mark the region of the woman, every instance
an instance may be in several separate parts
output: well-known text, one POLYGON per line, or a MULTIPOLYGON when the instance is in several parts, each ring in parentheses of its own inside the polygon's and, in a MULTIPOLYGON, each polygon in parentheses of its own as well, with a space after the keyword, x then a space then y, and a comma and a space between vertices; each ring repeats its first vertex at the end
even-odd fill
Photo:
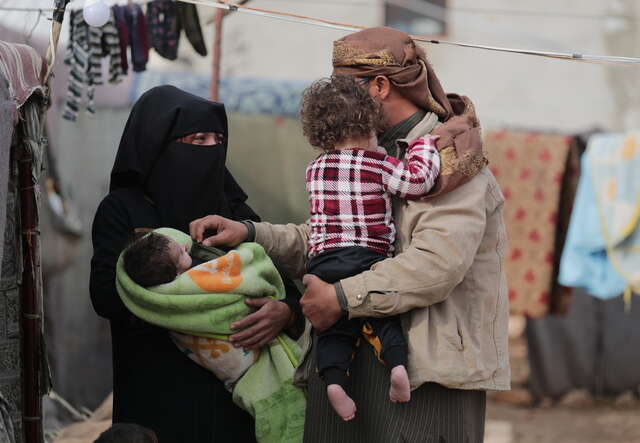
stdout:
MULTIPOLYGON (((99 315, 110 320, 112 337, 114 398, 113 421, 134 423, 153 429, 162 443, 207 442, 255 442, 252 417, 233 404, 231 396, 213 375, 184 356, 171 341, 167 332, 133 317, 120 300, 115 287, 115 267, 118 256, 136 232, 159 227, 170 227, 188 232, 189 221, 211 213, 223 215, 233 219, 260 219, 245 202, 247 197, 225 167, 227 147, 227 122, 224 106, 192 95, 171 86, 161 86, 149 90, 135 104, 125 127, 111 175, 110 192, 101 203, 94 218, 90 289, 93 307, 99 315)), ((294 324, 294 319, 304 320, 297 314, 299 293, 291 283, 287 282, 287 299, 283 302, 271 300, 252 303, 259 310, 241 321, 237 328, 245 329, 231 338, 235 345, 247 348, 259 347, 272 339, 283 329, 294 324)))

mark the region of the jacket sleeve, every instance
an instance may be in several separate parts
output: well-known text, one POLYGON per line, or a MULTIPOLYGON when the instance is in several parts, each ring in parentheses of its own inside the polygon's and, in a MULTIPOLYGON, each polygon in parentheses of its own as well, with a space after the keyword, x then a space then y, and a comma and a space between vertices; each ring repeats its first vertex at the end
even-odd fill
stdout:
POLYGON ((386 192, 399 198, 415 200, 428 193, 434 185, 440 169, 440 159, 432 138, 427 137, 416 140, 409 145, 403 161, 386 155, 382 170, 382 182, 386 192))
POLYGON ((415 308, 426 307, 444 300, 463 279, 473 261, 485 231, 487 179, 482 173, 467 183, 450 192, 432 200, 409 202, 405 204, 419 206, 407 210, 419 211, 413 230, 408 236, 410 244, 396 256, 377 263, 368 271, 340 281, 340 285, 346 298, 350 317, 383 317, 403 313, 415 308))
POLYGON ((291 279, 301 279, 306 272, 307 264, 307 256, 309 232, 309 228, 308 224, 295 225, 296 224, 276 225, 265 222, 254 223, 256 231, 255 236, 255 241, 263 246, 270 257, 285 276, 291 279))
POLYGON ((125 320, 132 316, 121 300, 117 292, 115 284, 116 276, 116 265, 119 255, 129 241, 132 231, 126 212, 116 199, 108 195, 99 206, 94 219, 92 230, 93 254, 91 262, 90 285, 90 295, 93 306, 97 314, 110 320, 125 320))

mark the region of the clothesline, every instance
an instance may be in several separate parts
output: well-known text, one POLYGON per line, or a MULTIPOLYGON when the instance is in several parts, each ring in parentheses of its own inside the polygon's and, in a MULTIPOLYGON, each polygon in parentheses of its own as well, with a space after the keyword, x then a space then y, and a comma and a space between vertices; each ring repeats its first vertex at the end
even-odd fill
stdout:
MULTIPOLYGON (((626 66, 640 66, 640 58, 634 57, 615 56, 573 53, 546 51, 504 47, 435 39, 426 36, 416 35, 410 35, 414 40, 431 44, 435 44, 462 47, 492 51, 559 59, 571 61, 578 61, 596 64, 602 64, 626 66)), ((247 6, 229 2, 219 2, 215 0, 176 0, 182 2, 211 7, 231 11, 236 11, 269 18, 298 23, 345 31, 358 31, 367 27, 339 22, 282 11, 278 11, 247 6)), ((54 9, 40 8, 29 9, 25 8, 15 8, 15 10, 22 10, 45 11, 54 9)), ((136 0, 135 3, 146 3, 150 0, 136 0)), ((71 5, 77 4, 81 3, 76 0, 71 5)))
MULTIPOLYGON (((414 40, 434 44, 448 45, 493 51, 560 59, 600 64, 607 64, 629 66, 640 65, 640 58, 634 57, 625 57, 601 55, 594 55, 575 53, 568 53, 522 49, 493 46, 433 39, 425 36, 411 35, 414 40)), ((177 0, 179 1, 233 11, 237 11, 259 16, 339 30, 348 31, 359 31, 367 27, 343 23, 286 12, 263 9, 226 2, 218 2, 214 0, 177 0)))
MULTIPOLYGON (((616 13, 570 13, 555 11, 544 11, 486 8, 453 7, 449 6, 430 5, 419 3, 406 3, 402 0, 389 0, 392 4, 418 12, 418 10, 427 12, 426 6, 432 11, 439 10, 436 19, 442 19, 448 11, 468 14, 491 15, 506 15, 532 17, 542 17, 564 19, 577 19, 596 20, 617 19, 637 21, 640 17, 627 15, 616 13)), ((371 2, 368 0, 271 0, 279 2, 303 4, 328 4, 344 6, 354 6, 371 7, 371 2)), ((45 12, 53 11, 53 8, 24 7, 0 6, 0 11, 45 12)), ((152 0, 134 0, 134 3, 146 3, 152 0)), ((127 2, 121 0, 116 0, 123 4, 127 2)), ((79 1, 75 1, 70 4, 82 3, 79 1)), ((83 6, 76 6, 73 8, 80 8, 83 6)))

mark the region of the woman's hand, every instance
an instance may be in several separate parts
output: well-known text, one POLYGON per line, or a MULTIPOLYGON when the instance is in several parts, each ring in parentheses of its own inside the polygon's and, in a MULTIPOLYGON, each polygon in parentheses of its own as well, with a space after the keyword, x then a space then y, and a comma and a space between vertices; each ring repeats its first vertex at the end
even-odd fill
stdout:
POLYGON ((200 242, 206 246, 217 246, 221 245, 234 247, 245 241, 248 235, 247 227, 243 223, 235 221, 216 215, 211 215, 192 221, 189 226, 190 235, 196 242, 200 242), (215 231, 216 234, 207 238, 203 238, 207 230, 215 231))
POLYGON ((248 298, 244 301, 248 305, 259 309, 240 320, 231 324, 231 329, 243 329, 242 331, 230 336, 230 342, 235 347, 249 350, 258 349, 274 340, 277 335, 290 323, 292 313, 288 305, 280 301, 268 298, 252 299, 248 298))

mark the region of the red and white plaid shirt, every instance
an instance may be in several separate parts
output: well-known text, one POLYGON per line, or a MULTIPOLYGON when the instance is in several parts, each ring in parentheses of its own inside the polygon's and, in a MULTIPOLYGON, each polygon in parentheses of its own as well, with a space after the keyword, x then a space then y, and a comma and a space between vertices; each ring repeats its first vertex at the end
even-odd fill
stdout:
POLYGON ((395 228, 392 217, 391 195, 405 199, 417 199, 426 194, 433 186, 440 170, 440 159, 432 136, 414 140, 409 146, 403 161, 380 152, 369 151, 362 149, 337 150, 322 154, 309 164, 306 171, 306 182, 310 205, 310 217, 309 258, 331 249, 354 246, 368 247, 384 255, 392 256, 395 228))

